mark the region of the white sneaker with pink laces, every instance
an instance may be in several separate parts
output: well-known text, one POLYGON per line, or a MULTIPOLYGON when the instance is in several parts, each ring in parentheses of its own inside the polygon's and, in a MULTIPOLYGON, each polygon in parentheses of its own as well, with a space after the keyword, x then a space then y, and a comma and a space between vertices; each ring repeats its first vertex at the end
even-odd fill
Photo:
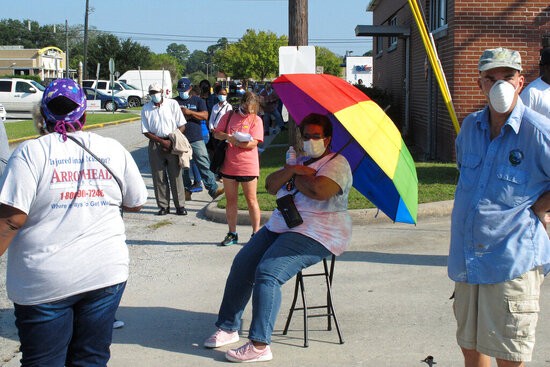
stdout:
POLYGON ((230 350, 226 352, 226 359, 232 362, 242 363, 253 362, 269 361, 273 359, 273 356, 269 345, 266 345, 264 349, 259 349, 255 347, 251 341, 250 341, 245 344, 239 348, 230 350))
POLYGON ((204 341, 204 346, 208 348, 215 348, 230 344, 235 343, 239 341, 239 336, 237 331, 225 331, 219 328, 217 331, 204 341))

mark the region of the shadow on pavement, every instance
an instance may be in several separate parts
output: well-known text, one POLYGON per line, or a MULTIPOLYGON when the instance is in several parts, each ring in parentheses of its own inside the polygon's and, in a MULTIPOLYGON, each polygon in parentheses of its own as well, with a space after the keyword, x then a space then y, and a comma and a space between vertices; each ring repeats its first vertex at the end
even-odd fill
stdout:
POLYGON ((215 329, 214 325, 216 318, 215 314, 176 309, 165 307, 122 307, 117 310, 117 317, 125 322, 124 328, 115 330, 113 334, 113 344, 119 344, 138 345, 148 348, 204 357, 209 359, 220 360, 225 360, 223 351, 203 348, 203 342, 215 329))
POLYGON ((338 261, 357 261, 374 263, 407 265, 418 266, 447 266, 447 256, 439 255, 426 255, 410 254, 386 253, 367 251, 346 251, 345 253, 338 257, 338 261))

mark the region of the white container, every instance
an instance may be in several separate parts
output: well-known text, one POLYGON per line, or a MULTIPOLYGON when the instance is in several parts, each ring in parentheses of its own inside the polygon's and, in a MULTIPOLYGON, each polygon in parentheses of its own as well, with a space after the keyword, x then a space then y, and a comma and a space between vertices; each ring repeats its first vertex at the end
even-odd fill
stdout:
POLYGON ((296 165, 297 163, 297 155, 295 149, 294 150, 293 146, 290 146, 286 153, 286 164, 291 165, 296 165))

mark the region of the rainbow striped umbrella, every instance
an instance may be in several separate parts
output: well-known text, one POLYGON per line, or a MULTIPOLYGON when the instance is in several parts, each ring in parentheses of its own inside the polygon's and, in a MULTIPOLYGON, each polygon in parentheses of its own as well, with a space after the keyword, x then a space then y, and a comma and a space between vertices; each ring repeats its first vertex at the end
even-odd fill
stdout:
POLYGON ((331 75, 319 74, 286 74, 277 78, 273 83, 274 88, 295 121, 300 121, 310 113, 318 113, 327 115, 333 124, 332 150, 346 157, 353 171, 353 186, 395 222, 416 223, 418 202, 418 182, 414 162, 395 125, 380 107, 360 90, 341 79, 331 75))

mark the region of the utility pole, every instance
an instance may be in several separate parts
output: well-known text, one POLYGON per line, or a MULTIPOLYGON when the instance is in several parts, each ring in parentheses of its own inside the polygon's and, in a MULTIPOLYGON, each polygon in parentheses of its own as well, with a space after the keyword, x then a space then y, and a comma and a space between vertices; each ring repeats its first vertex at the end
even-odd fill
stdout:
MULTIPOLYGON (((308 0, 289 0, 289 46, 308 46, 308 0)), ((288 127, 289 133, 289 142, 298 152, 302 152, 302 139, 297 132, 296 123, 289 115, 288 127)))
POLYGON ((289 46, 304 46, 308 45, 308 0, 289 0, 289 46))
POLYGON ((87 79, 87 58, 88 36, 88 26, 89 4, 89 0, 86 0, 85 16, 84 25, 84 32, 83 59, 83 79, 87 79))
POLYGON ((68 20, 65 21, 66 37, 66 63, 65 78, 69 78, 69 50, 68 31, 68 20))

